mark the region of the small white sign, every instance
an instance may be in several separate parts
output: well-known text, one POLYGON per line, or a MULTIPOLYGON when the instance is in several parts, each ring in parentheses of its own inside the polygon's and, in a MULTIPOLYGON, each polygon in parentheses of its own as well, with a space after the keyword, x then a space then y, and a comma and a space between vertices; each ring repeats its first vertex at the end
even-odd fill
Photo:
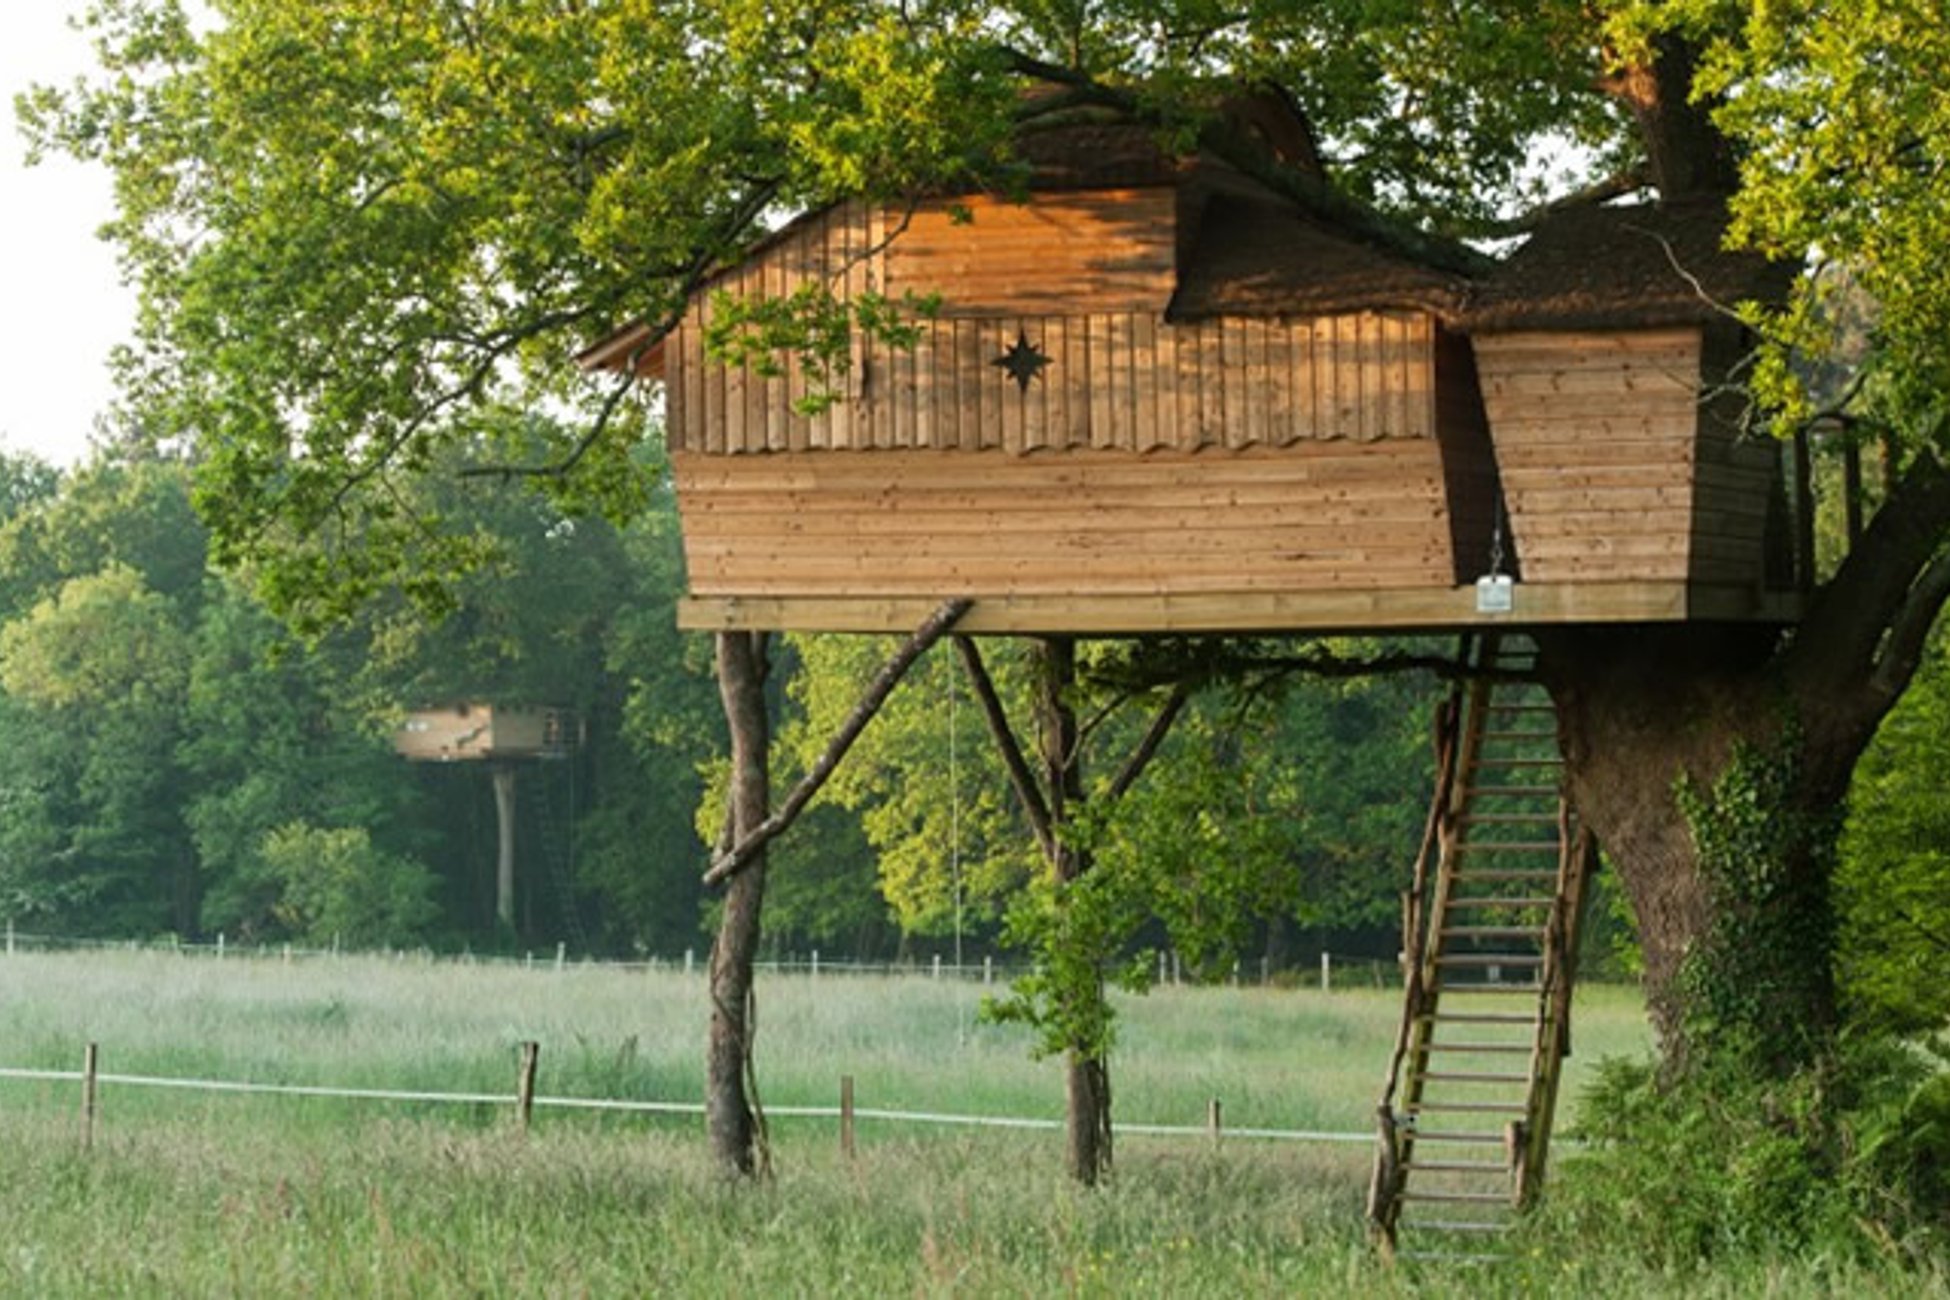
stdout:
POLYGON ((1486 575, 1478 579, 1476 585, 1476 611, 1485 614, 1499 614, 1512 612, 1514 600, 1514 581, 1509 575, 1486 575))

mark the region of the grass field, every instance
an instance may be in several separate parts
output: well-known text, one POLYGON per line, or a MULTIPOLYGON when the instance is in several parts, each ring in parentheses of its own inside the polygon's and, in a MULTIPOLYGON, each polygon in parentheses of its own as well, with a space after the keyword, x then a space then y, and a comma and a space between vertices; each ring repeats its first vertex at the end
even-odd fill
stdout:
MULTIPOLYGON (((595 1295, 823 1295, 1816 1294, 1884 1289, 1884 1282, 1797 1262, 1741 1277, 1589 1274, 1574 1260, 1522 1258, 1488 1275, 1436 1278, 1382 1268, 1365 1249, 1359 1214, 1369 1152, 1361 1146, 1126 1137, 1111 1187, 1087 1193, 1066 1184, 1056 1133, 938 1131, 863 1122, 858 1159, 841 1158, 830 1119, 775 1123, 777 1180, 759 1189, 726 1184, 707 1165, 698 1120, 543 1113, 526 1139, 511 1129, 504 1108, 201 1095, 104 1086, 94 1150, 77 1149, 74 1084, 0 1082, 0 1294, 595 1295)), ((100 1042, 104 1071, 410 1089, 510 1092, 518 1041, 541 1041, 543 1093, 689 1101, 699 1096, 703 986, 693 977, 572 968, 562 972, 351 960, 304 964, 93 954, 0 959, 0 1065, 75 1069, 86 1041, 100 1042)), ((1112 1067, 1120 1121, 1198 1124, 1217 1095, 1230 1125, 1365 1131, 1395 1027, 1394 999, 1381 993, 1186 988, 1124 1002, 1124 1036, 1112 1067)), ((976 1022, 981 988, 944 980, 823 976, 774 978, 761 986, 759 1079, 769 1104, 833 1104, 840 1074, 855 1076, 861 1106, 1058 1117, 1058 1069, 1026 1059, 1021 1033, 976 1022)), ((1578 1071, 1603 1055, 1647 1051, 1641 1011, 1630 992, 1594 988, 1578 1004, 1578 1071)))

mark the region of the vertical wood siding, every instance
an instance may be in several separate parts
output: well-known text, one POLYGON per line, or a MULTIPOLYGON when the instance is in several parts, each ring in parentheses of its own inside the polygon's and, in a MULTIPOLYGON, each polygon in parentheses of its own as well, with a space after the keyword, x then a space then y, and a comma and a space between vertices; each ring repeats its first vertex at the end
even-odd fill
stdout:
POLYGON ((1364 312, 1317 318, 1225 318, 1172 324, 1163 317, 1172 279, 1170 190, 1139 190, 1117 195, 1045 196, 1026 209, 987 203, 972 227, 954 226, 937 210, 905 215, 851 203, 808 217, 745 263, 724 273, 685 317, 664 351, 671 448, 713 454, 860 449, 1002 450, 1014 453, 1091 448, 1136 451, 1277 445, 1312 439, 1431 438, 1435 434, 1434 326, 1424 312, 1364 312), (793 408, 822 385, 797 356, 780 357, 783 374, 771 378, 706 357, 702 341, 715 294, 784 297, 811 279, 842 295, 939 290, 943 306, 912 350, 854 342, 850 368, 824 388, 841 400, 811 416, 793 408), (1021 337, 1051 361, 1025 391, 994 362, 1021 337))

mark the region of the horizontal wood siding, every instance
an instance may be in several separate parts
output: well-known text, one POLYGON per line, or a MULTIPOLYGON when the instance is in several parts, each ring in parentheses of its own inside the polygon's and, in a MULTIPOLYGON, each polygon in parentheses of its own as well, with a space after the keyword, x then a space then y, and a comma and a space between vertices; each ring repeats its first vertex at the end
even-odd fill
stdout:
POLYGON ((1692 522, 1699 439, 1700 331, 1685 329, 1590 333, 1519 333, 1476 337, 1474 351, 1509 516, 1509 531, 1521 577, 1528 582, 1683 580, 1691 577, 1695 555, 1717 554, 1717 544, 1694 538, 1692 522))
POLYGON ((1158 188, 1041 194, 1023 205, 982 196, 924 202, 910 212, 892 211, 887 219, 895 236, 888 245, 884 291, 896 299, 907 293, 940 296, 942 317, 1145 312, 1167 301, 1175 285, 1175 189, 1158 188))
POLYGON ((1433 439, 1368 443, 1336 442, 1146 455, 1107 450, 1044 458, 916 450, 800 457, 722 457, 692 452, 673 455, 692 594, 701 597, 987 597, 1450 587, 1456 579, 1442 465, 1433 439))

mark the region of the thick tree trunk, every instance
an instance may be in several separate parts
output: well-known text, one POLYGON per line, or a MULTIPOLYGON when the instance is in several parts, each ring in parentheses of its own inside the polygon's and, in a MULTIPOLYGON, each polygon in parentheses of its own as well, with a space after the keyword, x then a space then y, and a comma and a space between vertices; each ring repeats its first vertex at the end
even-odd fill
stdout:
MULTIPOLYGON (((709 969, 711 1016, 707 1063, 706 1117, 713 1158, 729 1173, 748 1177, 759 1168, 759 1128, 747 1085, 754 1027, 752 1016, 753 967, 761 934, 761 915, 766 869, 762 848, 728 885, 709 969)), ((733 842, 753 833, 769 814, 768 722, 764 691, 766 664, 762 633, 728 632, 717 636, 717 660, 720 688, 731 738, 730 819, 733 842)))
POLYGON ((1835 1020, 1829 882, 1836 802, 1869 731, 1848 742, 1810 726, 1820 703, 1800 698, 1781 669, 1772 634, 1753 630, 1689 625, 1554 632, 1541 637, 1543 671, 1558 707, 1568 792, 1617 872, 1638 920, 1650 1006, 1668 1072, 1684 1071, 1706 1042, 1756 1051, 1768 1069, 1791 1069, 1822 1049, 1835 1020))
MULTIPOLYGON (((1063 838, 1062 831, 1084 802, 1084 788, 1078 724, 1070 696, 1076 684, 1075 643, 1069 638, 1051 638, 1038 643, 1037 710, 1039 738, 1052 836, 1047 846, 1051 869, 1060 890, 1080 880, 1092 867, 1088 854, 1063 838)), ((1067 1164, 1070 1175, 1082 1184, 1095 1185, 1112 1164, 1111 1095, 1107 1063, 1099 1040, 1078 1038, 1066 1049, 1067 1164)), ((1100 974, 1087 984, 1064 988, 1058 995, 1071 1001, 1059 1011, 1065 1022, 1073 1026, 1104 1024, 1105 988, 1100 974)))

